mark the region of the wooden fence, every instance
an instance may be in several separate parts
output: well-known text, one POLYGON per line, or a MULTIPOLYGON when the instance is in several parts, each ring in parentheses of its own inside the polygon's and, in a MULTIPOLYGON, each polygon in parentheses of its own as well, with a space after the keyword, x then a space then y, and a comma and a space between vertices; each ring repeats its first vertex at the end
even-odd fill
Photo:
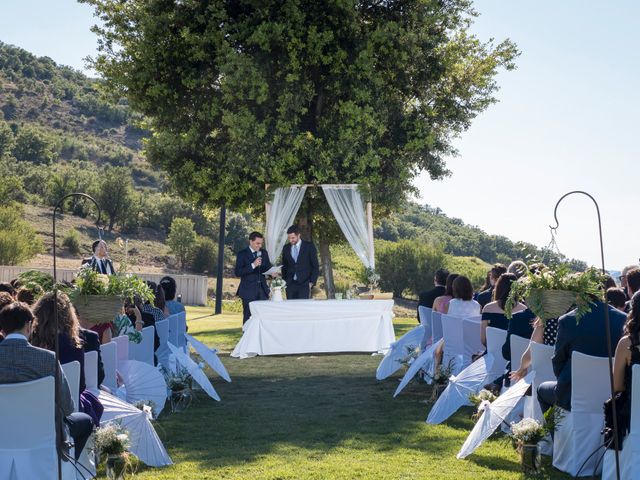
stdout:
MULTIPOLYGON (((177 286, 177 295, 182 294, 182 302, 186 305, 206 305, 207 297, 207 277, 196 275, 176 275, 169 275, 175 279, 177 286)), ((54 269, 10 266, 0 266, 0 282, 7 282, 16 277, 21 273, 28 270, 38 270, 52 274, 54 269)), ((68 269, 57 269, 57 275, 59 280, 69 281, 73 280, 76 270, 68 269)), ((166 274, 142 273, 137 273, 141 278, 158 283, 166 274)))

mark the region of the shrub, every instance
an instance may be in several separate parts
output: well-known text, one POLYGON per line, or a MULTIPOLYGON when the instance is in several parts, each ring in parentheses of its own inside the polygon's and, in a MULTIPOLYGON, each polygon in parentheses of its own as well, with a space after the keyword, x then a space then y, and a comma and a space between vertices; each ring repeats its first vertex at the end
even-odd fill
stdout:
POLYGON ((446 256, 440 248, 425 244, 407 240, 397 243, 380 242, 377 246, 376 259, 376 270, 380 277, 380 286, 383 290, 393 292, 394 296, 401 297, 404 291, 408 290, 416 296, 422 291, 433 287, 433 278, 435 271, 445 265, 446 256))
POLYGON ((22 218, 23 211, 19 205, 14 203, 3 206, 0 206, 0 265, 16 265, 29 259, 43 250, 43 245, 41 240, 36 234, 35 230, 25 221, 22 218))
POLYGON ((191 219, 178 217, 173 219, 168 237, 167 242, 171 250, 178 258, 183 269, 187 265, 188 259, 192 256, 197 240, 193 222, 191 219))
POLYGON ((208 237, 198 237, 193 253, 191 264, 192 270, 199 273, 215 273, 217 266, 217 258, 218 248, 216 243, 208 237))
POLYGON ((453 273, 457 273, 465 276, 469 278, 475 290, 480 288, 484 283, 487 273, 492 266, 476 257, 458 257, 450 255, 446 255, 445 265, 448 270, 453 273))
POLYGON ((80 237, 75 229, 67 232, 63 239, 62 244, 72 255, 77 255, 81 252, 80 237))

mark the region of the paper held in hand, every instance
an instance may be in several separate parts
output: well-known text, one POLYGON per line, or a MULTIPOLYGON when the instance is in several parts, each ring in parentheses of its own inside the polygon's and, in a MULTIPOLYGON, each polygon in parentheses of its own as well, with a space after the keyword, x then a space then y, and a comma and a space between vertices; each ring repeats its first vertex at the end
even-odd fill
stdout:
POLYGON ((278 266, 273 266, 268 270, 265 272, 263 272, 263 275, 268 276, 272 276, 276 274, 281 274, 281 271, 282 265, 278 266))

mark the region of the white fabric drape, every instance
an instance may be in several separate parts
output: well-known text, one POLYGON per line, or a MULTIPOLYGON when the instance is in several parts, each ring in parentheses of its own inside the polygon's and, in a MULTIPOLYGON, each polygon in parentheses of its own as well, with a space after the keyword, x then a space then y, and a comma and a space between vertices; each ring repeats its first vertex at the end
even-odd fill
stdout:
POLYGON ((365 266, 374 269, 375 263, 372 238, 370 238, 370 230, 368 226, 365 208, 361 195, 356 185, 321 185, 324 192, 331 210, 347 240, 365 266))
POLYGON ((307 187, 303 186, 294 186, 286 188, 278 188, 275 192, 273 200, 269 205, 266 223, 266 249, 272 262, 275 263, 280 254, 286 240, 286 229, 292 224, 299 209, 307 187))

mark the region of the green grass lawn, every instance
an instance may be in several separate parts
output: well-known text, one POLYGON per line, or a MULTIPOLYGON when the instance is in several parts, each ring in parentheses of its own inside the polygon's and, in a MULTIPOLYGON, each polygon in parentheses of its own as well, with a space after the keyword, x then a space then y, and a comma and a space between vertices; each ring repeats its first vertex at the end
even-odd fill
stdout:
MULTIPOLYGON (((392 395, 398 383, 399 374, 382 382, 376 382, 375 371, 381 357, 361 354, 260 357, 240 361, 227 356, 241 335, 241 317, 237 313, 205 318, 212 309, 188 308, 189 332, 209 345, 220 349, 233 382, 228 384, 214 376, 213 383, 223 401, 218 403, 201 394, 186 412, 170 414, 167 407, 155 425, 175 465, 164 469, 140 468, 135 478, 144 479, 356 479, 523 479, 519 471, 518 457, 505 437, 492 439, 466 460, 457 460, 455 456, 472 426, 469 409, 464 409, 441 426, 428 426, 424 421, 428 412, 429 386, 413 383, 395 400, 392 395)), ((396 333, 401 334, 415 325, 414 319, 395 319, 396 333)), ((568 478, 547 466, 541 478, 568 478)))

